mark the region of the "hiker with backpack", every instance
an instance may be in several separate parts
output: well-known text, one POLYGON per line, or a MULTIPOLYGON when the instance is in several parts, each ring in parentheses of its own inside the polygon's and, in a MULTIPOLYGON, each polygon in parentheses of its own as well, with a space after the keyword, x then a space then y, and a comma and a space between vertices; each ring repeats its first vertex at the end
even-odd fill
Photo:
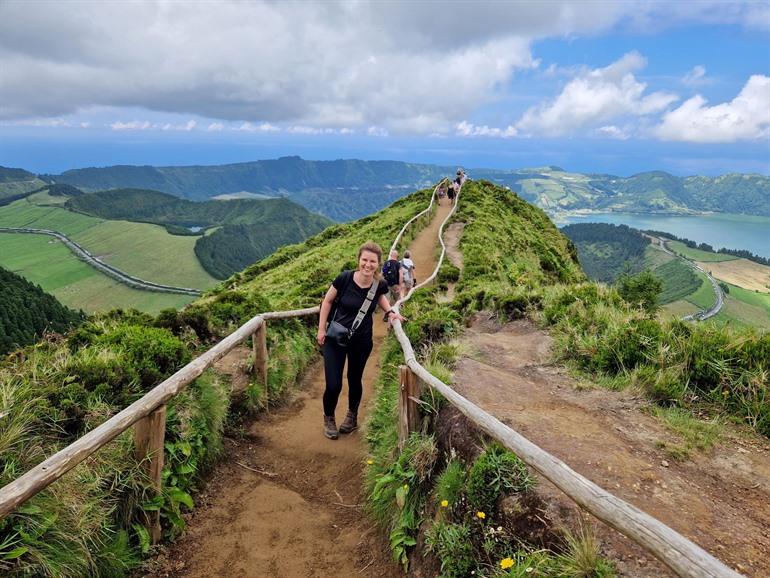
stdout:
POLYGON ((392 300, 396 301, 401 298, 401 288, 403 281, 403 272, 398 257, 398 252, 394 250, 390 251, 389 259, 383 264, 382 271, 383 277, 388 286, 392 300))
POLYGON ((357 415, 363 391, 362 378, 365 366, 373 347, 373 314, 378 304, 383 309, 389 321, 396 319, 404 321, 403 317, 393 310, 386 296, 388 289, 388 283, 378 277, 383 250, 376 243, 368 242, 359 247, 358 264, 356 271, 344 271, 336 277, 327 291, 320 308, 317 342, 322 346, 326 387, 323 397, 324 423, 323 431, 326 438, 337 440, 340 433, 347 434, 357 429, 357 415), (343 371, 346 360, 349 391, 348 411, 345 419, 338 429, 336 425, 335 411, 342 388, 343 371))
POLYGON ((416 282, 414 275, 415 265, 411 258, 411 254, 408 250, 404 252, 404 257, 401 262, 402 277, 403 283, 402 285, 403 289, 402 291, 403 295, 407 295, 416 282))

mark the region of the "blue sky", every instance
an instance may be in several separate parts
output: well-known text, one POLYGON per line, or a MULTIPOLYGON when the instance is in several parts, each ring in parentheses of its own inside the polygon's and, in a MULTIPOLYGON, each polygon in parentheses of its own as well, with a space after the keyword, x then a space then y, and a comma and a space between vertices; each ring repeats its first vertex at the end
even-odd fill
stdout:
POLYGON ((53 173, 71 168, 120 164, 221 164, 296 154, 309 159, 389 159, 477 167, 517 168, 556 164, 568 170, 626 175, 659 168, 677 174, 770 173, 770 2, 681 2, 403 2, 167 3, 25 2, 6 0, 0 6, 0 165, 53 173))

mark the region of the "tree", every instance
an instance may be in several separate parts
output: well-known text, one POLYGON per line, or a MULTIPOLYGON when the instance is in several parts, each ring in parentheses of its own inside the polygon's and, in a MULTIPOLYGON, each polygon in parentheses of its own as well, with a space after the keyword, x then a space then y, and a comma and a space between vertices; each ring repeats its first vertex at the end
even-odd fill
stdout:
POLYGON ((651 315, 659 309, 658 299, 663 287, 662 281, 648 270, 646 270, 636 275, 623 274, 618 281, 617 285, 617 289, 622 298, 629 303, 635 306, 640 306, 651 315))

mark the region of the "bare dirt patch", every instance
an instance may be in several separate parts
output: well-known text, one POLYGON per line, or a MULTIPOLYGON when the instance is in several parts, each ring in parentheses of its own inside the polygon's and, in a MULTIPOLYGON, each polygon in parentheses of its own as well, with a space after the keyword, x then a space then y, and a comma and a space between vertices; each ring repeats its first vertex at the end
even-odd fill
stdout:
MULTIPOLYGON (((457 391, 589 479, 677 530, 740 572, 756 578, 770 575, 770 442, 747 432, 731 435, 718 446, 687 461, 674 461, 659 445, 680 441, 659 421, 644 411, 649 402, 629 391, 618 392, 588 387, 572 378, 562 367, 551 363, 551 337, 524 319, 500 327, 493 320, 479 318, 466 333, 462 344, 469 353, 459 362, 454 379, 457 391)), ((669 576, 667 569, 627 538, 598 522, 597 529, 607 555, 617 562, 621 575, 650 577, 669 576)), ((572 508, 572 501, 542 478, 539 491, 550 501, 572 508)))
POLYGON ((732 260, 717 262, 699 262, 697 263, 702 269, 711 273, 713 277, 743 288, 768 293, 770 293, 770 267, 742 258, 732 260))

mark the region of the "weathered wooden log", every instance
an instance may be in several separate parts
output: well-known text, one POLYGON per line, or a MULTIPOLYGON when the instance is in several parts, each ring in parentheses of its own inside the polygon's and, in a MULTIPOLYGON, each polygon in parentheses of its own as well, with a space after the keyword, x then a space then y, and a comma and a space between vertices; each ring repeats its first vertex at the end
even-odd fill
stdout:
POLYGON ((88 433, 33 468, 20 477, 0 489, 0 520, 12 512, 20 505, 56 480, 141 419, 145 417, 165 403, 200 375, 215 362, 255 332, 265 319, 282 319, 317 314, 319 306, 307 309, 265 313, 254 317, 206 352, 191 362, 132 404, 88 433))
POLYGON ((253 335, 252 339, 254 363, 254 375, 264 387, 264 401, 266 411, 269 411, 268 367, 268 355, 266 335, 266 321, 261 324, 253 335))
MULTIPOLYGON (((147 416, 139 420, 134 426, 135 451, 137 459, 141 461, 156 495, 162 491, 162 473, 164 462, 164 444, 166 420, 166 405, 162 405, 147 416)), ((160 510, 146 512, 147 520, 147 527, 153 544, 159 543, 161 537, 160 510)))
POLYGON ((419 408, 417 400, 419 399, 419 381, 416 376, 408 366, 399 366, 399 372, 400 382, 398 403, 399 423, 398 421, 399 449, 403 448, 410 434, 418 429, 419 425, 419 408))
POLYGON ((613 495, 573 470, 559 459, 543 450, 497 419, 472 403, 430 373, 417 362, 414 351, 399 322, 393 323, 397 338, 402 347, 408 367, 421 379, 440 393, 478 427, 516 454, 586 510, 649 551, 679 576, 689 578, 740 578, 741 575, 677 532, 634 506, 613 495))

